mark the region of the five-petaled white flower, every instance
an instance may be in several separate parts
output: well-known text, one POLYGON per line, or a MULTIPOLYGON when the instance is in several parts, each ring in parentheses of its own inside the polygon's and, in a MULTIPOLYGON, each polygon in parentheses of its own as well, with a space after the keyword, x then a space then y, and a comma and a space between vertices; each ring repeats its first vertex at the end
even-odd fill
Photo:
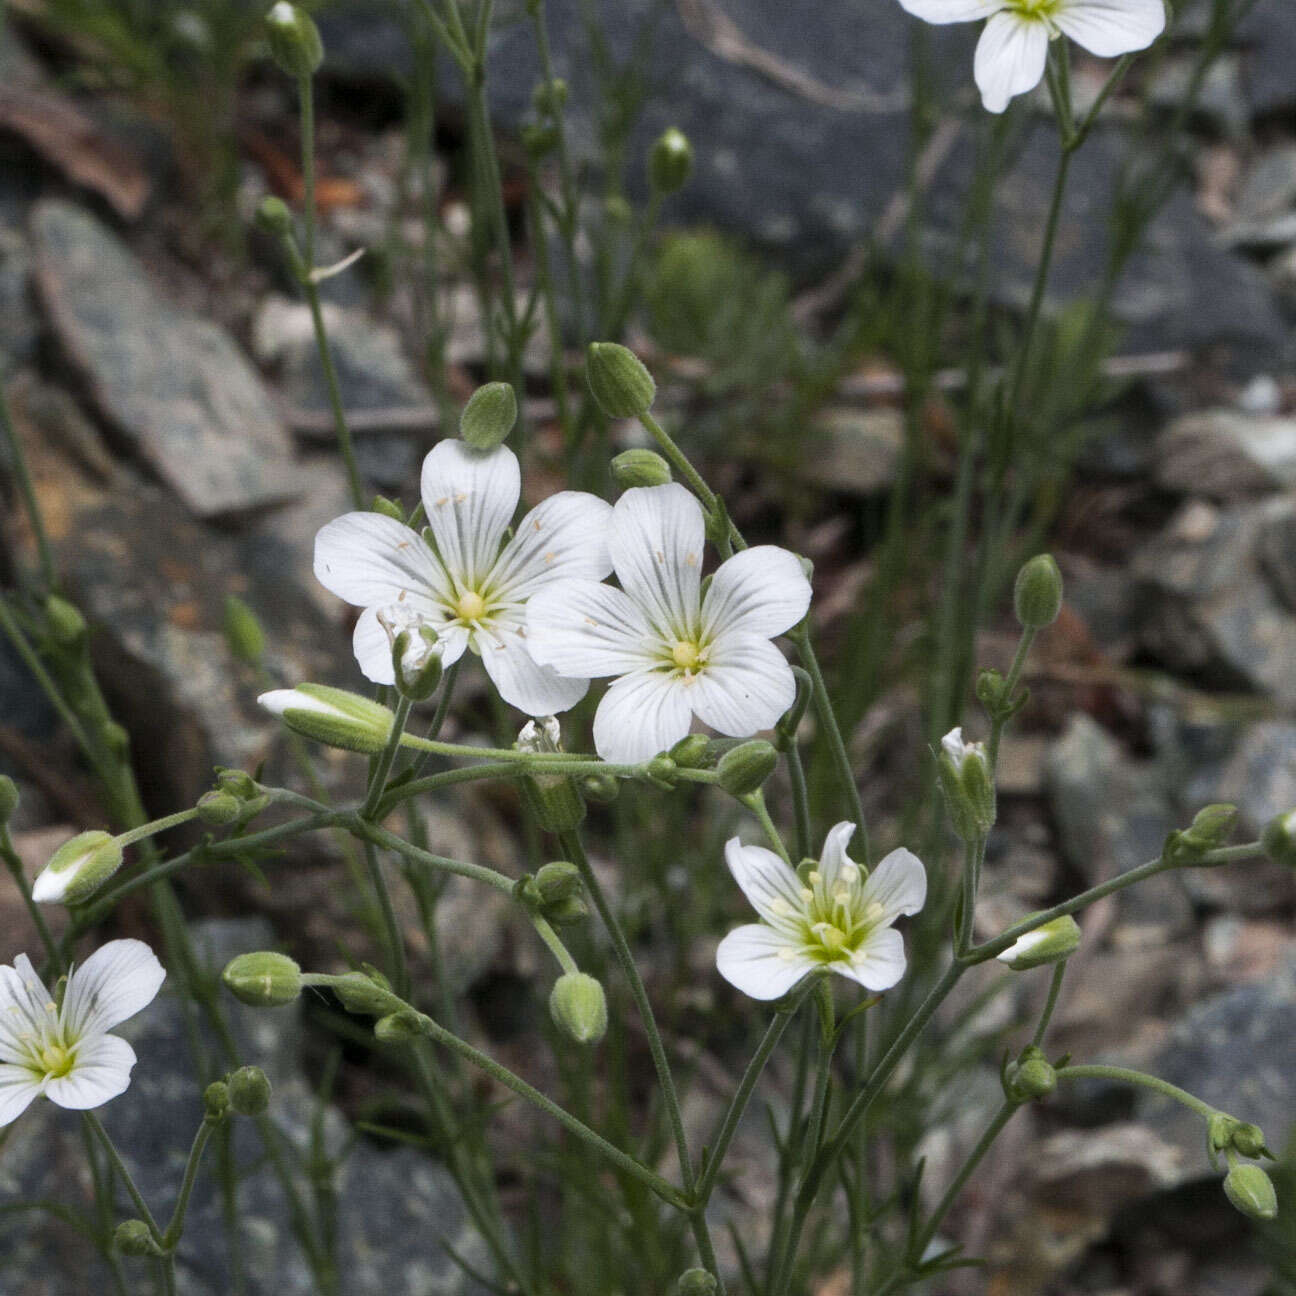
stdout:
POLYGON ((836 972, 875 992, 889 989, 901 979, 906 963, 902 938, 892 925, 899 916, 917 914, 926 900, 926 878, 921 860, 903 848, 889 853, 869 875, 845 853, 855 825, 843 822, 829 830, 818 866, 803 880, 787 863, 770 850, 731 839, 726 846, 726 861, 733 876, 763 921, 737 928, 721 940, 716 957, 718 972, 735 987, 755 999, 770 1000, 783 996, 806 975, 821 968, 836 972))
POLYGON ((665 750, 688 733, 693 714, 723 734, 742 738, 773 725, 795 700, 795 677, 771 638, 794 626, 806 613, 812 591, 797 556, 779 547, 761 546, 739 552, 719 565, 704 598, 701 591, 705 528, 701 503, 681 485, 629 488, 612 509, 607 548, 622 589, 584 578, 555 582, 533 597, 527 607, 527 640, 533 657, 567 678, 618 676, 598 706, 593 728, 595 747, 604 760, 637 763, 665 750))
POLYGON ((166 975, 151 949, 141 941, 123 938, 104 945, 69 975, 61 1006, 55 1004, 26 955, 18 956, 13 966, 0 966, 0 1127, 16 1119, 34 1099, 42 1094, 58 1105, 75 1111, 95 1108, 118 1096, 128 1087, 136 1056, 128 1042, 107 1032, 142 1010, 154 999, 166 975))
POLYGON ((564 576, 600 580, 611 570, 605 539, 611 506, 591 494, 573 491, 557 492, 526 514, 507 543, 503 543, 521 494, 518 458, 506 446, 479 452, 454 439, 438 442, 423 461, 421 491, 432 543, 403 523, 379 513, 353 511, 325 525, 316 537, 314 571, 321 583, 340 598, 364 609, 355 627, 353 649, 362 673, 374 683, 393 684, 391 631, 433 628, 447 668, 468 649, 478 654, 502 698, 532 716, 568 710, 585 694, 589 679, 563 678, 534 661, 525 641, 524 610, 529 597, 564 576))
POLYGON ((988 19, 975 51, 974 74, 985 109, 996 114, 1004 111, 1011 98, 1032 90, 1043 78, 1049 41, 1062 34, 1069 37, 1093 54, 1107 59, 1146 48, 1163 32, 1166 21, 1165 0, 899 0, 907 11, 933 25, 988 19))

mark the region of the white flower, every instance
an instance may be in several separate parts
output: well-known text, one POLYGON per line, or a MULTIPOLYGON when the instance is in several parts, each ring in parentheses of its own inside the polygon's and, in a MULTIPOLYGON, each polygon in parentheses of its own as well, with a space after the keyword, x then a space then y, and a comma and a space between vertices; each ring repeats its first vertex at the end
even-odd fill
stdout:
POLYGON ((773 725, 795 700, 795 677, 771 638, 789 629, 805 615, 812 591, 797 556, 779 547, 761 546, 737 553, 718 567, 704 599, 701 590, 705 529, 701 504, 680 484, 627 489, 613 508, 607 546, 621 589, 587 579, 572 579, 553 584, 531 599, 527 612, 528 641, 533 657, 565 677, 619 676, 599 704, 593 727, 595 747, 604 759, 620 763, 640 762, 666 749, 688 733, 693 714, 723 734, 741 738, 773 725))
POLYGON ((988 19, 975 51, 974 74, 985 109, 996 114, 1004 111, 1011 98, 1032 90, 1043 78, 1049 41, 1060 35, 1068 36, 1094 55, 1107 59, 1146 48, 1163 32, 1166 21, 1165 0, 899 0, 907 11, 933 25, 988 19))
POLYGON ((147 944, 129 939, 106 943, 69 975, 61 1007, 56 1005, 25 955, 18 956, 13 967, 0 965, 0 1127, 14 1121, 34 1099, 42 1094, 61 1107, 78 1111, 98 1107, 126 1090, 137 1057, 128 1042, 107 1032, 139 1012, 154 999, 166 974, 147 944))
POLYGON ((961 767, 966 757, 983 750, 983 744, 979 742, 968 743, 964 741, 961 727, 956 727, 947 733, 941 740, 941 746, 943 750, 951 759, 957 767, 961 767))
POLYGON ((567 710, 584 695, 589 680, 564 679, 537 665, 526 649, 524 619, 526 601, 539 590, 566 576, 600 580, 610 571, 605 539, 610 506, 590 494, 565 490, 550 497, 526 515, 507 544, 503 543, 521 494, 518 458, 505 446, 481 453, 451 438, 437 444, 423 461, 421 491, 433 545, 401 522, 376 512, 351 512, 325 525, 316 537, 314 571, 323 586, 363 610, 355 629, 353 648, 362 673, 374 683, 394 684, 390 640, 382 622, 416 633, 423 625, 435 630, 447 668, 468 649, 478 654, 503 699, 531 715, 567 710))
POLYGON ((825 967, 873 991, 887 990, 901 980, 906 963, 902 938, 892 925, 899 916, 917 914, 926 900, 926 879, 922 862, 905 848, 890 852, 869 875, 845 853, 855 825, 841 822, 829 831, 819 863, 804 882, 781 857, 762 847, 742 845, 736 837, 726 844, 726 861, 734 878, 763 921, 737 928, 721 940, 716 957, 718 970, 734 987, 761 1001, 780 998, 809 972, 825 967))

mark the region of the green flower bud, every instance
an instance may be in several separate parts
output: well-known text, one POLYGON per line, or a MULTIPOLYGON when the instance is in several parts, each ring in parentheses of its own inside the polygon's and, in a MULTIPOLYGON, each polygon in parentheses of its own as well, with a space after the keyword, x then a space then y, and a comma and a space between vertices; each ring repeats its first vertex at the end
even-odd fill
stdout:
POLYGON ((391 990, 385 978, 372 969, 344 974, 332 983, 332 988, 348 1012, 373 1016, 385 1016, 401 1010, 406 1006, 391 990))
POLYGON ((70 647, 78 645, 84 640, 87 630, 87 624, 81 612, 71 603, 56 595, 49 595, 44 606, 50 637, 61 646, 70 647))
POLYGON ((1038 630, 1048 626, 1057 618, 1061 607, 1063 591, 1061 575, 1053 556, 1041 553, 1024 564, 1017 575, 1014 590, 1014 608, 1019 623, 1025 628, 1038 630))
POLYGON ((429 1019, 422 1014, 408 1007, 382 1017, 375 1022, 374 1029, 375 1036, 380 1042, 388 1044, 406 1043, 426 1034, 425 1025, 429 1019))
POLYGON ((687 182, 693 170, 694 160, 693 148, 687 137, 676 128, 669 128, 660 135, 654 144, 649 156, 648 175, 651 188, 661 195, 670 195, 680 190, 687 182))
POLYGON ((1254 1159, 1265 1157, 1275 1159, 1266 1144, 1265 1137, 1260 1127, 1252 1123, 1239 1123, 1233 1131, 1232 1146, 1243 1156, 1254 1159))
POLYGON ((218 767, 216 781, 217 788, 241 801, 250 801, 259 795, 259 789, 254 780, 244 771, 236 769, 218 767))
POLYGON ((228 1086, 224 1081, 214 1081, 205 1088, 203 1095, 203 1101, 205 1117, 212 1122, 223 1119, 228 1113, 230 1105, 228 1086))
POLYGON ((1005 702, 1006 681, 1000 672, 992 668, 984 668, 978 674, 975 688, 976 696, 988 713, 993 715, 1001 709, 1005 702))
POLYGON ((707 757, 710 741, 704 734, 690 734, 675 744, 667 753, 674 763, 681 768, 695 769, 703 766, 707 757))
POLYGON ((627 348, 611 342, 593 342, 587 350, 587 382, 595 401, 607 416, 614 419, 627 419, 646 414, 652 407, 656 389, 655 382, 642 362, 627 348))
POLYGON ((6 824, 12 817, 19 805, 20 798, 17 786, 12 778, 6 775, 0 775, 0 826, 6 824))
POLYGON ((633 448, 622 452, 613 458, 610 465, 613 478, 617 485, 623 489, 669 484, 672 480, 672 473, 669 464, 659 453, 646 448, 633 448))
POLYGON ((308 14, 286 0, 278 0, 266 17, 266 31, 271 54, 275 61, 286 74, 298 79, 312 77, 323 61, 324 49, 318 28, 308 14))
POLYGON ((604 1036, 607 1026, 607 1007, 603 988, 597 979, 583 972, 565 973, 558 979, 551 992, 549 1002, 551 1015, 556 1025, 571 1039, 582 1044, 596 1043, 604 1036))
POLYGON ((528 123, 521 129, 521 141, 528 158, 537 162, 550 155, 556 148, 560 139, 558 128, 551 120, 539 123, 528 123))
POLYGON ((259 664, 265 653, 265 638, 263 630, 256 615, 247 603, 233 595, 228 595, 225 600, 224 617, 224 633, 231 653, 235 659, 251 666, 259 664))
POLYGON ((716 767, 718 785, 735 797, 748 795, 758 790, 773 772, 778 762, 778 751, 766 740, 754 739, 741 744, 724 753, 716 767))
POLYGON ((619 780, 608 774, 590 774, 581 780, 580 787, 583 797, 587 800, 602 804, 609 804, 618 798, 620 787, 619 780))
POLYGON ((251 1117, 260 1115, 267 1109, 272 1091, 269 1079, 261 1068, 253 1066, 245 1066, 232 1073, 226 1081, 231 1109, 240 1115, 251 1117))
POLYGON ((1296 869, 1296 809, 1272 818, 1262 831, 1261 842, 1266 855, 1276 863, 1296 869))
POLYGON ((1062 961, 1074 953, 1080 942, 1081 932, 1071 915, 1064 915, 1020 936, 1012 945, 997 955, 997 959, 1018 972, 1062 961))
POLYGON ((671 757, 664 753, 659 753, 648 761, 643 768, 647 778, 661 788, 668 790, 674 788, 676 781, 675 777, 677 766, 671 757))
POLYGON ((370 511, 386 516, 404 524, 405 518, 404 511, 399 503, 381 495, 375 495, 370 506, 370 511))
POLYGON ((238 799, 229 793, 219 790, 212 790, 202 795, 196 805, 199 820, 204 823, 215 826, 227 825, 237 820, 243 812, 243 806, 238 799))
POLYGON ((1031 1045, 1026 1048, 1015 1062, 1011 1063, 1005 1070, 1003 1081, 1005 1094, 1009 1100, 1019 1105, 1048 1096, 1055 1090, 1057 1083, 1056 1071, 1038 1047, 1031 1045))
POLYGON ((488 452, 504 442, 516 423, 518 412, 518 402, 513 388, 508 382, 491 382, 477 389, 464 407, 460 421, 460 435, 463 441, 476 450, 488 452))
POLYGON ((567 102, 569 95, 568 83, 563 78, 555 78, 549 81, 537 83, 532 93, 532 108, 540 115, 555 117, 559 115, 567 102))
POLYGON ((291 689, 274 690, 260 695, 257 701, 266 709, 279 716, 290 729, 318 742, 343 749, 371 755, 381 753, 390 737, 393 716, 390 710, 358 694, 318 684, 306 683, 291 689))
POLYGON ((301 974, 299 965, 288 956, 272 951, 259 951, 238 956, 227 965, 222 975, 222 980, 231 993, 244 1004, 255 1007, 276 1007, 294 1002, 301 993, 301 974))
MULTIPOLYGON (((563 774, 545 774, 538 772, 543 766, 537 762, 523 782, 524 793, 532 811, 544 829, 554 833, 570 831, 581 823, 585 814, 584 803, 571 777, 563 774)), ((523 727, 515 744, 516 750, 542 754, 561 752, 561 730, 556 718, 551 716, 529 722, 523 727)))
POLYGON ((282 238, 292 233, 293 221, 291 213, 285 202, 277 196, 270 195, 264 198, 257 207, 256 222, 261 229, 272 236, 282 238))
POLYGON ((1239 1212, 1253 1219, 1268 1221, 1276 1218, 1278 1209, 1276 1194, 1272 1181, 1262 1168, 1252 1163, 1232 1166, 1225 1178, 1223 1186, 1229 1201, 1239 1212))
POLYGON ((1189 828, 1178 834, 1177 843, 1179 849, 1198 854, 1224 846, 1233 833, 1238 819, 1237 806, 1220 803, 1206 806, 1196 814, 1189 828))
POLYGON ((943 737, 937 764, 941 784, 954 828, 959 837, 966 842, 984 838, 996 820, 996 796, 988 758, 984 746, 980 742, 964 743, 961 728, 956 728, 943 737))
POLYGON ((392 639, 392 659, 395 687, 400 695, 412 701, 419 702, 429 699, 439 686, 443 673, 443 647, 431 626, 420 626, 416 629, 403 629, 392 639))
POLYGON ((705 1269, 695 1267, 687 1270, 680 1276, 676 1285, 677 1296, 715 1296, 718 1290, 718 1285, 714 1276, 705 1269))
POLYGON ((59 847, 33 883, 32 896, 38 903, 76 904, 88 898, 122 866, 123 852, 118 839, 100 829, 79 834, 59 847))
POLYGON ((161 1256, 162 1252, 144 1221, 139 1219, 128 1219, 120 1223, 114 1230, 113 1243, 119 1254, 132 1257, 161 1256))
POLYGON ((582 881, 578 867, 567 861, 555 861, 543 865, 538 871, 534 880, 542 906, 560 902, 580 894, 582 889, 582 881))

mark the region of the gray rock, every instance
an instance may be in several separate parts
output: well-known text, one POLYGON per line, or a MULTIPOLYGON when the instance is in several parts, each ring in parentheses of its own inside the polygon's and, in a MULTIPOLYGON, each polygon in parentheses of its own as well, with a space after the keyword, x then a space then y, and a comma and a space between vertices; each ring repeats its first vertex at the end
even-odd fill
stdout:
MULTIPOLYGON (((1063 852, 1089 886, 1160 855, 1166 834, 1176 825, 1170 798, 1155 767, 1128 759, 1116 741, 1085 714, 1077 714, 1047 755, 1047 783, 1063 852)), ((1117 893, 1120 917, 1116 935, 1123 945, 1160 943, 1191 925, 1191 909, 1181 887, 1172 877, 1160 876, 1117 893)))
POLYGON ((858 495, 874 495, 887 489, 894 479, 903 445, 903 420, 898 410, 881 407, 870 410, 840 408, 826 411, 816 426, 818 437, 811 453, 798 457, 797 466, 804 479, 827 489, 858 495))
POLYGON ((142 265, 112 233, 87 212, 61 201, 39 202, 32 215, 37 285, 60 342, 103 416, 199 518, 250 511, 295 495, 290 441, 252 367, 222 328, 174 307, 157 291, 142 265))
MULTIPOLYGON (((1173 1027, 1165 1047, 1148 1070, 1240 1119, 1259 1124, 1277 1148, 1287 1139, 1296 1105, 1296 964, 1289 964, 1275 977, 1215 996, 1191 1008, 1173 1027)), ((1214 1176, 1206 1154, 1203 1121, 1181 1105, 1154 1095, 1142 1095, 1137 1110, 1138 1118, 1161 1138, 1181 1151, 1180 1182, 1214 1176)))
POLYGON ((1156 479, 1164 488, 1228 502, 1296 485, 1296 418, 1251 416, 1240 411, 1221 408, 1183 416, 1170 422, 1157 441, 1156 479))
MULTIPOLYGON (((222 995, 243 1063, 262 1066, 275 1088, 269 1112, 300 1194, 311 1199, 304 1168, 317 1115, 322 1117, 325 1146, 338 1161, 337 1260, 343 1292, 386 1292, 394 1296, 460 1296, 481 1290, 465 1279, 443 1248, 444 1239, 475 1260, 479 1256, 453 1183, 443 1167, 411 1148, 386 1153, 361 1138, 346 1151, 346 1125, 335 1109, 319 1109, 308 1078, 300 1071, 300 1009, 251 1010, 222 995)), ((217 1146, 211 1144, 196 1186, 177 1260, 180 1288, 193 1296, 218 1296, 231 1290, 230 1253, 237 1247, 250 1296, 312 1296, 319 1290, 300 1250, 279 1181, 264 1161, 261 1140, 252 1122, 235 1117, 232 1132, 235 1164, 256 1169, 239 1185, 239 1223, 236 1237, 227 1234, 214 1168, 217 1146)), ((165 1221, 177 1190, 192 1134, 201 1119, 201 1086, 190 1050, 191 1038, 180 1000, 166 992, 120 1032, 131 1040, 139 1059, 128 1092, 104 1108, 100 1115, 145 1198, 165 1221)), ((83 1147, 76 1115, 40 1102, 20 1119, 7 1143, 0 1171, 0 1194, 7 1199, 48 1197, 84 1210, 89 1201, 83 1147)), ((0 1243, 5 1253, 6 1291, 102 1291, 107 1283, 92 1246, 60 1222, 0 1215, 0 1243)), ((262 919, 203 922, 192 929, 201 959, 212 975, 235 953, 273 946, 273 933, 262 919)), ((216 1074, 224 1069, 210 1034, 201 1026, 199 1038, 216 1074)), ((126 1260, 128 1279, 143 1280, 147 1262, 126 1260)), ((118 1219, 134 1214, 122 1195, 118 1219)))
POLYGON ((1296 613, 1296 510, 1277 507, 1267 512, 1260 525, 1257 552, 1260 567, 1278 598, 1289 611, 1296 613))

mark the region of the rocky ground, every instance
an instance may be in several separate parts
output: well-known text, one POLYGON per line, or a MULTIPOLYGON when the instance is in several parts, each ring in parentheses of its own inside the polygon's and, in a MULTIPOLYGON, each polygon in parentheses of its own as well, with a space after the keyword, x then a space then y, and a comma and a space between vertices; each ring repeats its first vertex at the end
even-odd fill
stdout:
MULTIPOLYGON (((255 238, 244 261, 201 234, 167 164, 165 136, 124 99, 63 89, 67 52, 6 34, 0 52, 0 356, 61 570, 90 620, 109 701, 132 733, 144 791, 156 813, 192 803, 215 763, 249 766, 274 753, 273 728, 252 704, 262 680, 231 659, 221 628, 226 593, 245 597, 266 625, 271 678, 355 683, 341 606, 312 582, 309 556, 316 527, 348 506, 305 311, 255 238)), ((1083 459, 1055 537, 1069 600, 1033 671, 1038 706, 1004 751, 1003 834, 989 861, 981 934, 1159 852, 1164 835, 1208 801, 1236 801, 1247 836, 1296 802, 1296 77, 1296 19, 1285 0, 1262 0, 1210 80, 1194 127, 1196 188, 1172 199, 1117 295, 1131 389, 1083 459)), ((678 124, 698 143, 698 173, 672 218, 711 223, 743 236, 791 271, 806 303, 866 230, 888 221, 903 179, 906 99, 894 51, 906 27, 890 0, 819 5, 816 22, 770 5, 682 0, 658 18, 648 101, 636 141, 678 124)), ((949 1227, 991 1266, 958 1290, 1006 1296, 1254 1296, 1277 1291, 1267 1248, 1227 1209, 1205 1162, 1199 1128, 1175 1111, 1094 1085, 1020 1115, 949 1227)), ((1057 1021, 1057 1044, 1086 1057, 1147 1067, 1263 1125, 1274 1145, 1286 1145, 1296 1111, 1296 882, 1272 865, 1167 878, 1094 907, 1057 1021)), ((405 492, 439 425, 438 405, 420 374, 411 302, 355 273, 328 282, 329 327, 366 477, 376 489, 405 492)), ((797 536, 835 590, 854 590, 870 569, 851 519, 885 493, 899 456, 900 418, 863 376, 829 403, 827 451, 804 470, 819 507, 797 536)), ((462 1214, 435 1162, 358 1141, 343 1174, 366 1184, 351 1288, 397 1295, 465 1290, 456 1271, 372 1236, 459 1235, 462 1214)), ((51 710, 6 644, 0 642, 0 763, 23 787, 16 841, 34 869, 72 829, 99 823, 94 799, 51 710)), ((401 134, 352 112, 321 128, 326 171, 338 184, 325 216, 321 262, 389 236, 401 134)), ((109 1108, 108 1125, 162 1196, 180 1143, 157 1144, 161 1128, 188 1129, 197 1107, 173 1070, 187 1045, 173 1004, 142 1021, 140 1085, 152 1101, 109 1108)), ((1101 213, 1127 142, 1119 114, 1080 156, 1055 287, 1058 302, 1091 282, 1102 255, 1101 213)), ((1043 128, 1022 151, 999 208, 994 294, 1007 307, 1024 301, 1051 169, 1043 128)), ((331 100, 342 107, 388 83, 408 57, 398 32, 343 4, 325 26, 331 100)), ((503 914, 451 895, 443 926, 462 989, 478 992, 530 967, 503 914)), ((28 1116, 0 1159, 0 1195, 55 1193, 77 1181, 75 1127, 50 1110, 28 1116)), ((354 921, 338 886, 345 864, 322 845, 295 855, 291 926, 299 952, 328 961, 337 925, 354 921)), ((9 1292, 86 1290, 89 1258, 29 1220, 0 1219, 9 1292)), ((221 920, 254 904, 286 933, 289 908, 246 878, 200 878, 187 896, 214 953, 266 943, 268 932, 221 920)), ((484 332, 456 260, 457 192, 444 191, 451 389, 467 393, 484 363, 484 332)), ((313 1114, 297 1027, 263 1040, 248 1021, 250 1056, 264 1060, 284 1097, 276 1119, 305 1147, 313 1114)), ((927 1139, 927 1189, 937 1194, 999 1098, 991 1069, 927 1139)), ((281 1291, 308 1291, 287 1238, 283 1202, 266 1197, 247 1259, 281 1291)), ((508 861, 507 804, 465 797, 437 825, 442 836, 470 836, 473 857, 508 861)), ((520 123, 535 76, 526 39, 502 33, 493 88, 504 133, 520 123)), ((932 259, 948 248, 971 145, 955 130, 934 170, 932 259)), ((551 4, 559 70, 572 80, 577 140, 591 141, 589 73, 569 43, 579 5, 551 4)), ((245 155, 239 200, 245 212, 281 180, 287 149, 245 155)), ((1169 99, 1192 51, 1194 9, 1148 90, 1169 99)), ((193 1292, 222 1291, 229 1275, 197 1240, 184 1258, 193 1292)), ((707 1057, 693 1120, 708 1125, 733 1059, 707 1057)), ((0 959, 34 943, 14 898, 0 897, 0 959)), ((6 509, 0 563, 10 570, 31 556, 18 508, 6 509)), ((262 132, 284 126, 284 98, 257 88, 246 109, 262 132)), ((759 1205, 765 1168, 751 1159, 725 1209, 759 1205)), ((966 79, 967 41, 951 31, 936 44, 937 66, 966 79)), ((997 1031, 1027 1005, 1007 996, 983 1029, 997 1031)), ((531 360, 534 411, 544 423, 543 360, 531 360)), ((844 596, 821 600, 828 639, 844 613, 844 596)), ((1012 646, 988 632, 980 659, 995 662, 1012 646)), ((882 722, 862 725, 862 753, 882 722)))

